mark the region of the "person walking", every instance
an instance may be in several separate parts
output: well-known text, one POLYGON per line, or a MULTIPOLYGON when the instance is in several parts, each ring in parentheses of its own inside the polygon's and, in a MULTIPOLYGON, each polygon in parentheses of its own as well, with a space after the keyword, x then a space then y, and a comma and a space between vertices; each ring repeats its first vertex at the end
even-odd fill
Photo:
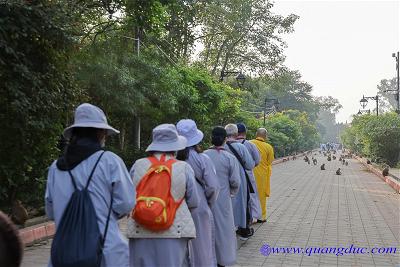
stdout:
POLYGON ((15 267, 19 267, 21 264, 23 256, 23 244, 18 230, 16 226, 7 215, 0 211, 0 266, 15 267))
MULTIPOLYGON (((255 170, 253 168, 251 171, 247 170, 246 171, 252 186, 254 190, 254 193, 250 193, 250 211, 251 221, 257 221, 261 219, 262 215, 259 197, 258 194, 258 190, 255 190, 257 187, 253 171, 255 170)), ((259 164, 260 160, 260 155, 258 150, 256 146, 252 143, 246 140, 247 129, 246 125, 242 123, 237 124, 238 131, 238 135, 236 139, 238 141, 242 144, 247 148, 255 163, 255 168, 259 164)))
POLYGON ((214 217, 215 229, 215 248, 218 266, 224 266, 233 265, 236 263, 237 253, 237 244, 233 211, 231 198, 237 194, 239 190, 241 180, 240 175, 239 163, 232 154, 225 150, 226 132, 223 127, 217 126, 212 131, 212 144, 214 145, 204 152, 211 160, 213 162, 216 169, 216 176, 218 180, 220 190, 215 204, 211 206, 211 209, 214 217))
POLYGON ((152 142, 146 149, 150 156, 137 160, 133 165, 130 172, 137 192, 137 203, 128 222, 127 235, 129 239, 130 267, 147 266, 189 266, 188 241, 196 237, 196 230, 190 211, 199 206, 200 198, 196 188, 193 169, 186 162, 176 160, 176 152, 185 148, 187 144, 187 139, 179 135, 174 124, 161 124, 153 129, 152 136, 152 142))
POLYGON ((257 222, 266 222, 267 213, 266 212, 266 205, 267 199, 270 195, 270 179, 272 172, 272 163, 274 159, 274 150, 272 146, 266 142, 267 138, 267 130, 264 128, 259 128, 256 133, 256 138, 250 141, 255 144, 260 153, 261 157, 260 163, 254 170, 254 174, 256 179, 257 187, 262 213, 262 218, 257 222))
POLYGON ((237 233, 242 240, 246 240, 254 234, 254 230, 250 226, 251 221, 250 208, 250 194, 255 192, 253 191, 255 190, 252 186, 246 171, 250 171, 255 167, 255 163, 252 157, 245 146, 236 140, 238 133, 238 129, 236 124, 229 124, 224 127, 227 133, 227 140, 225 145, 225 149, 234 155, 238 161, 241 166, 240 170, 241 184, 238 194, 232 199, 235 223, 235 226, 238 228, 237 233))
POLYGON ((206 154, 202 153, 199 144, 202 140, 204 135, 202 131, 198 130, 195 121, 188 119, 182 119, 177 124, 178 133, 187 139, 187 144, 185 149, 178 152, 178 159, 186 161, 193 168, 196 181, 195 185, 199 193, 200 200, 198 207, 193 209, 191 212, 196 228, 196 238, 191 240, 189 248, 191 257, 190 261, 192 266, 212 267, 217 265, 215 251, 215 231, 213 214, 210 208, 217 199, 219 191, 219 186, 214 165, 211 160, 206 154))
MULTIPOLYGON (((87 206, 84 212, 95 212, 100 233, 104 233, 105 242, 102 254, 101 266, 129 266, 128 244, 121 234, 118 224, 118 219, 131 211, 135 202, 135 191, 128 172, 122 159, 112 152, 103 150, 107 135, 120 133, 109 125, 104 112, 99 108, 86 102, 77 107, 75 111, 74 124, 64 130, 64 135, 69 141, 62 156, 51 164, 48 173, 45 197, 45 204, 46 214, 48 218, 55 221, 56 235, 53 242, 52 253, 58 238, 64 239, 63 232, 58 232, 60 224, 63 220, 63 215, 72 196, 79 191, 84 190, 85 186, 93 205, 91 209, 87 206)), ((80 235, 82 246, 73 251, 64 251, 68 253, 79 253, 79 250, 86 249, 83 245, 87 240, 83 240, 84 233, 77 233, 85 225, 71 225, 74 235, 80 235)), ((49 266, 53 266, 51 256, 49 262, 49 266)), ((68 262, 77 259, 68 258, 68 262)))

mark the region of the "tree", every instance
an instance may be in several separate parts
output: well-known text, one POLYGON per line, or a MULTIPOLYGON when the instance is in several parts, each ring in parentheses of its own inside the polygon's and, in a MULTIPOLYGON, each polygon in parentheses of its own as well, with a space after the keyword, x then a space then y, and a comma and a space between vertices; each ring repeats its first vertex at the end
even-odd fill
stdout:
POLYGON ((303 136, 299 124, 291 119, 286 115, 282 113, 278 113, 273 115, 268 118, 266 127, 268 131, 270 140, 274 147, 279 151, 278 155, 286 155, 293 152, 298 151, 301 147, 301 143, 303 136))
POLYGON ((0 86, 0 120, 2 127, 0 134, 1 141, 0 150, 0 202, 6 204, 34 188, 43 189, 43 175, 46 168, 58 154, 57 144, 62 130, 67 120, 67 114, 81 93, 71 81, 69 59, 74 47, 74 43, 69 34, 63 28, 63 18, 56 4, 51 3, 32 5, 17 1, 11 1, 0 4, 0 78, 2 82, 0 86))
POLYGON ((219 71, 225 71, 235 69, 239 69, 246 70, 250 73, 264 74, 268 73, 275 72, 283 61, 283 49, 285 45, 279 34, 292 32, 294 23, 298 17, 292 14, 286 17, 273 14, 271 10, 273 6, 272 3, 261 0, 211 0, 204 3, 204 8, 200 19, 202 27, 198 39, 203 44, 204 48, 201 54, 201 61, 205 67, 209 69, 214 76, 219 71))
POLYGON ((330 96, 325 97, 317 97, 316 100, 320 107, 320 111, 318 115, 318 119, 317 122, 319 126, 319 132, 321 136, 321 140, 326 143, 327 142, 339 142, 339 133, 342 127, 342 126, 336 123, 336 115, 342 107, 338 100, 330 96))
POLYGON ((395 166, 400 160, 400 141, 400 118, 395 112, 389 112, 378 116, 367 114, 368 115, 355 116, 350 127, 345 130, 342 136, 342 139, 346 146, 356 152, 369 157, 376 162, 385 163, 391 166, 395 166))
POLYGON ((380 97, 379 105, 383 112, 391 109, 393 110, 397 109, 397 78, 395 77, 391 79, 382 79, 377 87, 379 91, 378 94, 380 97))

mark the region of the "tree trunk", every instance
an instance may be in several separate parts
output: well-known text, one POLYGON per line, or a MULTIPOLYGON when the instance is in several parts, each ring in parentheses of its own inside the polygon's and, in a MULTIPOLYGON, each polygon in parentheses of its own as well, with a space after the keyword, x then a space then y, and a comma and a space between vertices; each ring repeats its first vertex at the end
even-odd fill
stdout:
POLYGON ((219 60, 221 56, 224 46, 225 47, 227 40, 228 39, 225 39, 219 48, 216 59, 214 65, 213 69, 211 73, 213 75, 215 75, 217 67, 218 67, 219 60))

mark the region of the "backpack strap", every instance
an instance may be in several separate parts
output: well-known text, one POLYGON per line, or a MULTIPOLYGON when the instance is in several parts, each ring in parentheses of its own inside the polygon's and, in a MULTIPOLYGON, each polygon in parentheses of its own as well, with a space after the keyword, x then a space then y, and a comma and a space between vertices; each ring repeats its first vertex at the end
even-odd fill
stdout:
POLYGON ((68 170, 69 176, 70 176, 75 192, 77 190, 77 186, 74 178, 70 170, 68 170))
POLYGON ((86 185, 85 187, 85 191, 87 189, 90 183, 95 170, 99 162, 103 155, 104 155, 105 151, 103 151, 97 160, 91 172, 86 185))
POLYGON ((108 230, 110 218, 112 209, 113 201, 114 181, 112 184, 111 193, 111 197, 109 209, 107 217, 107 219, 104 231, 103 238, 101 242, 101 247, 103 248, 105 243, 108 230))
POLYGON ((236 150, 232 145, 233 144, 226 142, 228 143, 226 143, 231 151, 237 159, 242 167, 244 171, 247 183, 248 191, 249 189, 250 193, 255 193, 254 189, 251 183, 250 178, 245 167, 245 164, 243 160, 239 154, 236 150))
POLYGON ((171 167, 172 164, 176 162, 176 159, 172 158, 168 160, 166 160, 166 154, 162 153, 160 159, 156 158, 158 157, 152 156, 148 157, 148 159, 151 163, 153 165, 157 164, 161 164, 165 165, 169 167, 171 167))

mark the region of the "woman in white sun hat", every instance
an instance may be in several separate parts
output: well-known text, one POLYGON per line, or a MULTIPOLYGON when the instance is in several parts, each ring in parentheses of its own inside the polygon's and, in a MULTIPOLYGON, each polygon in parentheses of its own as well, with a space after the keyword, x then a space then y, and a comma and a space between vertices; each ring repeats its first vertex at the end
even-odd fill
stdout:
MULTIPOLYGON (((135 207, 131 217, 128 221, 128 231, 130 259, 130 266, 172 266, 177 267, 189 265, 189 253, 188 244, 189 240, 196 237, 196 231, 190 210, 196 208, 199 203, 199 194, 196 188, 194 174, 192 168, 185 162, 175 160, 176 152, 185 148, 187 143, 186 138, 179 135, 174 124, 162 124, 153 129, 152 137, 152 142, 146 149, 150 156, 136 161, 130 171, 135 188, 141 188, 143 184, 148 189, 154 192, 166 187, 158 188, 159 183, 152 183, 147 178, 146 174, 153 169, 154 164, 160 164, 166 166, 169 170, 171 183, 168 189, 174 202, 180 203, 173 218, 173 224, 166 229, 161 231, 150 230, 148 225, 143 225, 134 219, 137 207, 135 207), (171 166, 169 168, 168 161, 171 166)), ((149 210, 161 203, 165 203, 167 201, 160 201, 160 198, 154 195, 141 196, 141 190, 137 190, 137 195, 138 199, 137 204, 145 202, 146 206, 149 210), (151 197, 151 201, 141 200, 151 197)), ((154 175, 161 173, 164 169, 155 168, 154 175)), ((159 222, 156 217, 154 224, 159 222)), ((154 176, 151 179, 159 178, 154 176)), ((161 182, 166 180, 156 180, 161 182)), ((166 213, 171 212, 168 209, 166 213)))
MULTIPOLYGON (((113 192, 113 204, 107 234, 103 251, 102 266, 129 266, 128 244, 121 234, 118 225, 118 218, 129 213, 134 206, 135 196, 134 188, 129 174, 123 161, 115 154, 108 151, 104 153, 103 149, 107 135, 116 134, 120 132, 109 125, 104 112, 99 108, 86 102, 76 108, 75 113, 74 124, 64 130, 64 135, 69 141, 63 155, 50 166, 48 173, 45 201, 46 213, 49 218, 55 221, 56 229, 59 225, 65 209, 74 191, 73 180, 78 190, 84 188, 88 180, 89 174, 94 168, 93 176, 88 187, 89 194, 95 210, 100 233, 104 234, 111 198, 111 192, 113 192)), ((48 266, 52 266, 51 258, 48 266)), ((79 226, 76 226, 78 232, 79 226)))
POLYGON ((199 144, 203 139, 204 134, 197 127, 196 123, 190 119, 182 119, 177 124, 178 133, 186 138, 188 142, 185 149, 178 152, 178 159, 184 160, 193 168, 196 180, 196 186, 200 194, 200 201, 199 206, 192 211, 193 220, 196 226, 197 235, 196 239, 191 240, 190 244, 191 266, 217 266, 215 251, 215 232, 213 215, 210 207, 214 204, 219 192, 219 184, 216 175, 215 167, 210 158, 201 151, 199 144))

